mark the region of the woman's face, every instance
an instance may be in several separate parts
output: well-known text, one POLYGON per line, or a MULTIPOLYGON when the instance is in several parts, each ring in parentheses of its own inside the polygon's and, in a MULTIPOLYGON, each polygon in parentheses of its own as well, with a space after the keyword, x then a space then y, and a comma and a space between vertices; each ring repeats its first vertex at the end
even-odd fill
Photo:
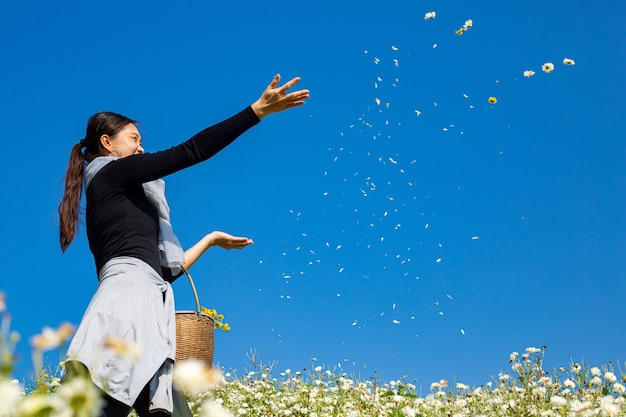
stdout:
POLYGON ((137 128, 134 124, 128 124, 113 137, 106 135, 101 136, 101 141, 103 148, 108 155, 113 156, 124 157, 136 154, 144 153, 141 140, 141 136, 137 128))

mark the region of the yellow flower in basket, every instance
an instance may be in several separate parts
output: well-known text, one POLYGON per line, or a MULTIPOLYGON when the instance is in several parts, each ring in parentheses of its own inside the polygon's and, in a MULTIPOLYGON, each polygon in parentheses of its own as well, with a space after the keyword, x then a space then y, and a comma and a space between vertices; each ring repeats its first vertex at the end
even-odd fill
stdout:
POLYGON ((214 323, 214 328, 217 330, 221 330, 227 332, 231 330, 230 324, 224 322, 224 315, 220 314, 214 309, 209 309, 203 306, 202 305, 201 312, 207 315, 213 319, 214 323))

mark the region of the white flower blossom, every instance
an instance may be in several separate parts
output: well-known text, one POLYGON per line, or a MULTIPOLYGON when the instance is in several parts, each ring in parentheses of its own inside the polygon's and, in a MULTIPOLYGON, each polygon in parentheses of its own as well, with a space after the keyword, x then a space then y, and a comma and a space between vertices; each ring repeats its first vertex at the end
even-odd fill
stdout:
POLYGON ((553 71, 554 69, 554 64, 550 62, 547 62, 542 65, 542 71, 546 73, 549 73, 553 71))
POLYGON ((595 376, 590 380, 590 384, 593 386, 601 386, 603 383, 602 379, 600 377, 596 376, 595 376))
POLYGON ((563 383, 564 386, 571 389, 575 389, 576 387, 576 385, 574 381, 570 378, 567 378, 563 383))
POLYGON ((18 401, 21 399, 22 393, 18 384, 12 382, 14 381, 4 380, 0 379, 0 417, 7 417, 12 416, 17 406, 18 401))
POLYGON ((100 390, 88 378, 76 377, 62 384, 56 392, 57 397, 62 400, 72 412, 72 416, 89 417, 99 417, 103 402, 100 390))
POLYGON ((614 416, 615 414, 616 416, 619 411, 619 407, 615 403, 615 399, 611 396, 606 396, 601 399, 600 404, 600 408, 602 412, 609 416, 614 416))
POLYGON ((617 379, 614 373, 609 371, 607 371, 604 375, 604 379, 607 381, 612 383, 616 381, 617 379))
POLYGON ((590 370, 591 374, 594 376, 599 376, 601 375, 601 371, 600 368, 596 367, 592 367, 590 370))
POLYGON ((198 417, 234 417, 234 415, 216 402, 211 400, 207 400, 207 401, 203 403, 199 411, 198 417))
POLYGON ((575 61, 572 59, 568 58, 564 58, 563 60, 563 64, 568 65, 575 65, 575 61))
POLYGON ((436 12, 434 11, 429 12, 425 13, 424 18, 424 20, 434 19, 436 16, 436 12))
POLYGON ((571 405, 572 410, 576 413, 582 414, 591 409, 593 405, 590 401, 586 401, 574 400, 571 405))
POLYGON ((220 386, 223 380, 222 370, 215 368, 209 368, 201 361, 194 359, 189 359, 175 363, 173 373, 173 380, 175 385, 184 392, 192 396, 198 396, 210 389, 214 389, 220 386))
POLYGON ((567 400, 564 397, 556 395, 550 398, 550 404, 555 407, 559 408, 564 406, 567 404, 567 400))

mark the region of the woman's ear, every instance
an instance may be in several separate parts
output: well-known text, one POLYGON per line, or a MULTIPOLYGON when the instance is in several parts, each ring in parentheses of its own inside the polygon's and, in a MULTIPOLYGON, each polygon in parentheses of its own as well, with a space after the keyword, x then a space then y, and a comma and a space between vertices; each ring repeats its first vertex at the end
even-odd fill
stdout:
POLYGON ((100 143, 102 147, 102 149, 106 151, 108 153, 112 153, 113 146, 111 142, 111 139, 109 135, 103 134, 100 138, 100 143))

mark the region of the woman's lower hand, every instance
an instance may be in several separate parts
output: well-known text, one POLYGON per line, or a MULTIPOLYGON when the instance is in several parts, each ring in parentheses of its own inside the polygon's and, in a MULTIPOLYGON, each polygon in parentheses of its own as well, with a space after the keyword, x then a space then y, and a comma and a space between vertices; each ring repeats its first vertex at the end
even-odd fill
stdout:
POLYGON ((257 116, 261 119, 269 114, 279 112, 294 107, 300 106, 304 104, 304 100, 309 97, 309 90, 305 89, 289 93, 287 91, 300 81, 300 77, 295 77, 281 86, 277 87, 281 79, 280 74, 277 74, 258 100, 251 106, 257 116))
POLYGON ((239 237, 233 236, 227 233, 219 231, 213 231, 211 235, 213 243, 213 246, 218 246, 222 248, 227 250, 236 249, 242 249, 249 245, 254 244, 253 240, 246 237, 239 237))

